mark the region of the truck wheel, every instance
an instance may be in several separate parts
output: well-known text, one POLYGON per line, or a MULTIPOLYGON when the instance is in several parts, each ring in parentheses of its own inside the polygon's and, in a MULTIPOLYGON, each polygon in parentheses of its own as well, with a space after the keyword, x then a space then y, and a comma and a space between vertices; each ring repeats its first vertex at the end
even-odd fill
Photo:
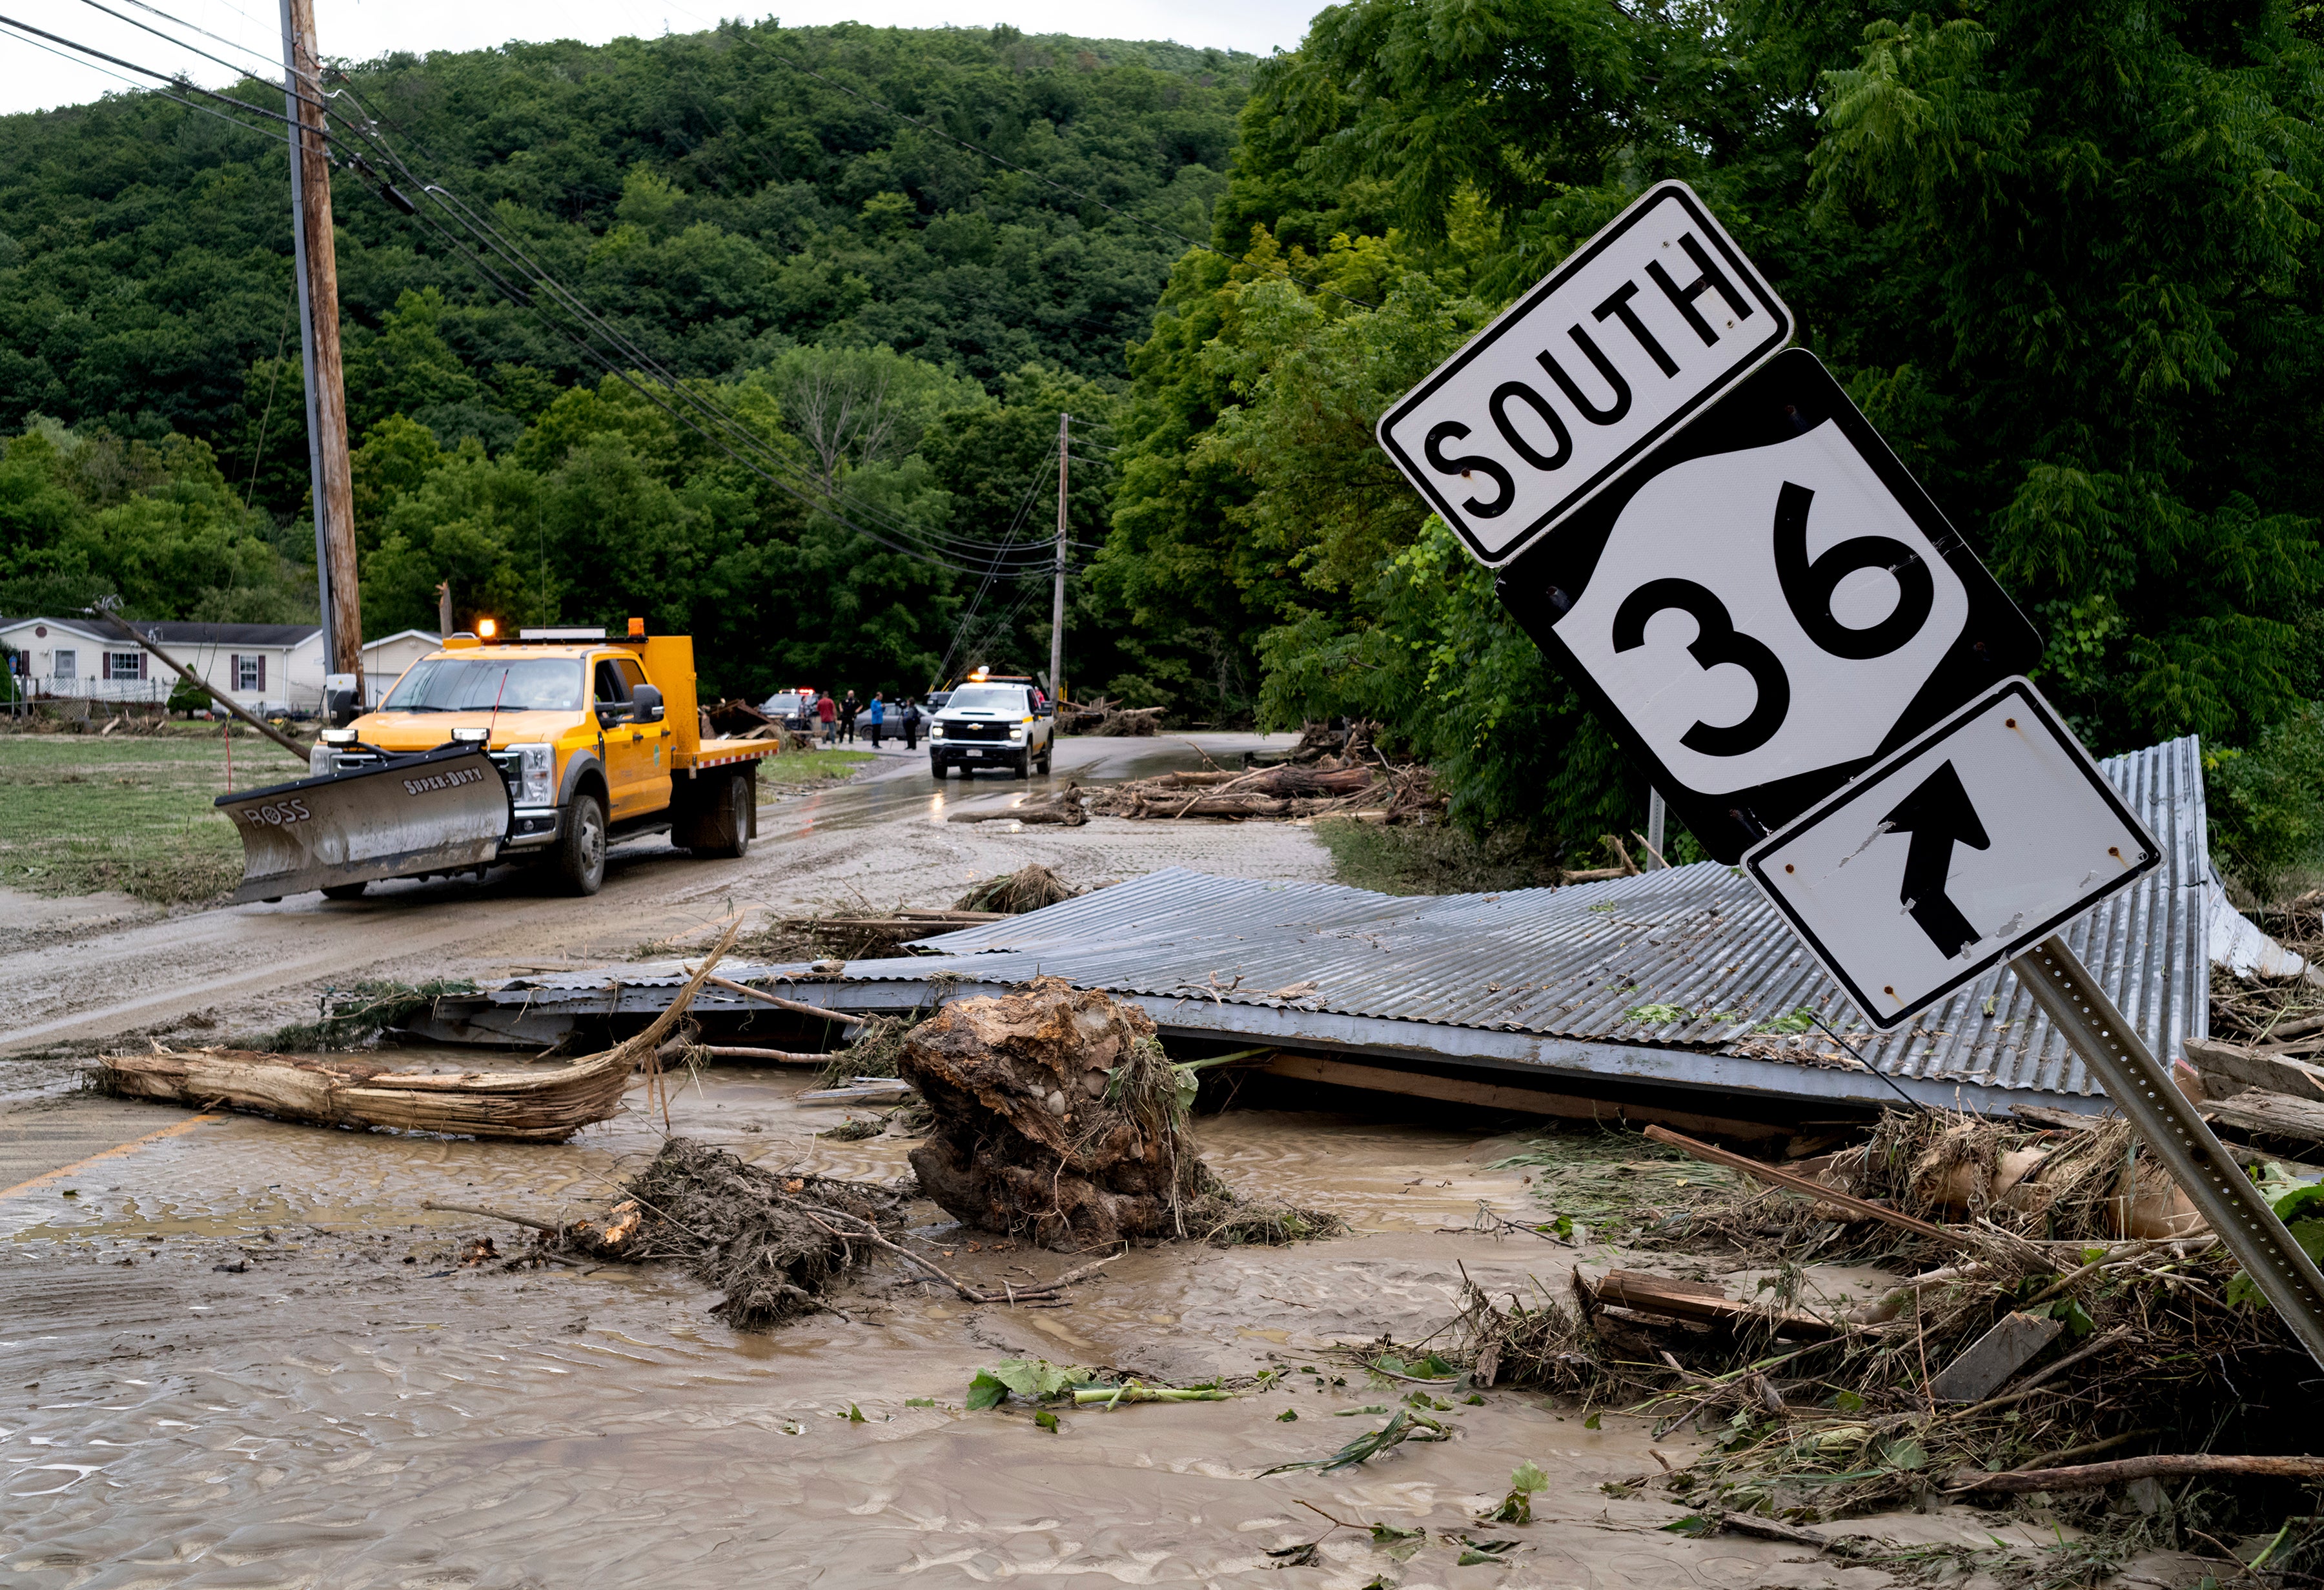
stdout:
POLYGON ((1032 753, 1029 748, 1021 752, 1016 760, 1013 771, 1015 777, 1020 779, 1029 779, 1033 763, 1032 753))
POLYGON ((946 776, 947 770, 945 764, 941 759, 932 756, 930 760, 932 776, 937 782, 942 782, 946 776))
POLYGON ((603 799, 594 793, 585 792, 575 796, 551 864, 562 892, 578 896, 592 896, 600 891, 604 879, 606 846, 606 817, 603 799))
POLYGON ((320 892, 326 899, 335 901, 347 901, 361 897, 367 889, 366 882, 324 886, 320 892))
POLYGON ((715 846, 693 847, 692 853, 696 857, 740 859, 747 854, 751 817, 752 782, 745 775, 736 775, 732 779, 727 796, 731 837, 726 842, 715 846))
POLYGON ((1045 776, 1050 775, 1052 770, 1054 747, 1052 744, 1045 745, 1039 757, 1038 771, 1045 776))

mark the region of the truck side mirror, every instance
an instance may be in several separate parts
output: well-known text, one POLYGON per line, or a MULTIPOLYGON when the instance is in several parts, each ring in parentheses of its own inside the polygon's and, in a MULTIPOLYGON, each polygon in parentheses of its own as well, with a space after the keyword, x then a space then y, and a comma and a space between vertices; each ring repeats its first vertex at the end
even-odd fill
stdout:
POLYGON ((662 694, 658 688, 650 684, 641 684, 632 688, 630 713, 631 721, 639 723, 658 722, 663 720, 665 709, 662 694))
POLYGON ((324 716, 328 726, 334 727, 345 727, 360 715, 360 694, 358 676, 352 674, 332 674, 326 678, 323 702, 324 716))

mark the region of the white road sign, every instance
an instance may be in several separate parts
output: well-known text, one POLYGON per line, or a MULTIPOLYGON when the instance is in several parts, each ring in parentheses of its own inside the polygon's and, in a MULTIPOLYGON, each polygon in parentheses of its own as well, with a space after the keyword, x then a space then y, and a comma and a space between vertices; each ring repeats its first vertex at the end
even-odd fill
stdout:
POLYGON ((1744 867, 1877 1028, 1892 1029, 1995 965, 2041 939, 2160 863, 2158 844, 2028 682, 2014 678, 1750 850, 1744 867))
POLYGON ((1500 574, 1502 601, 1605 719, 1709 852, 1726 861, 1994 682, 2030 667, 2040 652, 2031 627, 1813 356, 1795 348, 1781 354, 1628 470, 1553 535, 1500 574))
POLYGON ((1794 327, 1787 309, 1688 188, 1674 180, 1652 188, 1391 409, 1378 425, 1378 439, 1414 485, 1487 566, 1500 566, 1572 513, 1641 453, 1786 344, 1794 327))

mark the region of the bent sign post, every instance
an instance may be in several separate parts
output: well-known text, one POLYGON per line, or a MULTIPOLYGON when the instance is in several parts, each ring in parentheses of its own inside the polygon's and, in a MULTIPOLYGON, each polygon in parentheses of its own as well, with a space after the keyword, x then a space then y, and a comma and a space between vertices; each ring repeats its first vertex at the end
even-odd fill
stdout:
POLYGON ((1790 312, 1689 190, 1668 181, 1651 190, 1392 408, 1377 428, 1382 448, 1496 579, 1504 605, 1629 749, 1708 853, 1746 870, 1876 1027, 1891 1031, 2005 958, 2320 1365, 2324 1364, 2324 1279, 2057 930, 2159 863, 2159 846, 2023 675, 2040 658, 2041 640, 1923 489, 1812 354, 1789 350, 1790 312))

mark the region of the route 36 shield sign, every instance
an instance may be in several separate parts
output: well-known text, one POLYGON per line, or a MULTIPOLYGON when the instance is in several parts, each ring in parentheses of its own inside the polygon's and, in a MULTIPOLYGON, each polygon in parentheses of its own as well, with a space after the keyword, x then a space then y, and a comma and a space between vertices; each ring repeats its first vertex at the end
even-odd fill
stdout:
POLYGON ((1633 466, 1497 578, 1503 604, 1641 762, 1673 809, 1711 855, 1726 862, 1998 679, 2030 670, 2041 650, 2034 630, 1822 365, 1803 349, 1780 354, 1633 466))

